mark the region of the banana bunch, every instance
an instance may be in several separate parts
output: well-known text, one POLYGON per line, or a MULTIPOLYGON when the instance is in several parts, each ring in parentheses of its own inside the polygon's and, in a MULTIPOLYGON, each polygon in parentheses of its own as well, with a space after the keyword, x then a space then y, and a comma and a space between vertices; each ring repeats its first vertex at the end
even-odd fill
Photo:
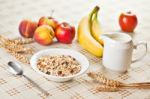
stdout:
POLYGON ((99 57, 102 57, 103 51, 103 42, 100 38, 100 35, 104 32, 102 32, 100 24, 97 17, 99 9, 99 8, 100 7, 96 6, 89 15, 86 16, 82 18, 80 22, 79 21, 78 29, 77 33, 78 31, 77 39, 81 47, 83 48, 92 54, 99 57))

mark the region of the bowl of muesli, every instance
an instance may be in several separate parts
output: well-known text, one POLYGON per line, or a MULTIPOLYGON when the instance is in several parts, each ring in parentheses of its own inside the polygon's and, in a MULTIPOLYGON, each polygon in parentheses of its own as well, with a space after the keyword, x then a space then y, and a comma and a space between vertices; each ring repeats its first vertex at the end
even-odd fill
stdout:
POLYGON ((87 70, 89 66, 89 62, 87 58, 83 55, 77 51, 69 49, 57 48, 50 48, 52 49, 48 49, 40 51, 34 54, 31 58, 30 63, 32 68, 37 72, 43 76, 49 79, 50 80, 58 82, 62 82, 67 81, 73 79, 73 78, 85 73, 87 70))

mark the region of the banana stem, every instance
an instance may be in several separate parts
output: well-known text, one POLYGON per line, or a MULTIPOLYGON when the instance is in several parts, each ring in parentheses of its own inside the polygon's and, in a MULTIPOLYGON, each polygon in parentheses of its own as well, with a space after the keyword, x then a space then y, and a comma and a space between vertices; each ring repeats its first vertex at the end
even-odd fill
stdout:
POLYGON ((93 16, 93 20, 97 19, 95 20, 97 20, 98 12, 98 10, 95 14, 95 16, 93 16))
POLYGON ((100 8, 97 6, 96 6, 89 15, 89 19, 91 20, 89 20, 91 24, 92 19, 93 21, 93 16, 94 16, 96 12, 97 14, 100 8))
POLYGON ((98 12, 99 8, 100 9, 97 5, 92 11, 90 14, 90 17, 92 17, 94 13, 98 12))
POLYGON ((89 15, 89 27, 91 32, 91 26, 92 28, 91 24, 92 26, 93 16, 94 18, 97 17, 97 14, 100 8, 97 6, 96 6, 89 15))

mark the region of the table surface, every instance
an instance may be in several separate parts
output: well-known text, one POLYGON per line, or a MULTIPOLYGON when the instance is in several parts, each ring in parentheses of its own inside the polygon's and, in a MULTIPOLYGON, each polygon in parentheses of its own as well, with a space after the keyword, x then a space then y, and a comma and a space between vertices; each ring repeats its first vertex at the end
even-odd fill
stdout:
MULTIPOLYGON (((41 46, 35 43, 29 46, 35 47, 36 51, 53 47, 74 49, 84 54, 89 59, 90 63, 90 67, 89 71, 101 71, 107 76, 117 80, 129 83, 130 82, 139 82, 150 81, 150 21, 150 1, 148 0, 93 0, 34 0, 0 0, 0 35, 10 38, 12 38, 20 36, 18 32, 18 25, 21 20, 27 18, 37 21, 41 16, 49 16, 52 10, 54 10, 53 16, 61 22, 64 21, 70 22, 71 24, 76 26, 82 17, 88 14, 95 5, 99 5, 101 8, 99 15, 99 18, 101 22, 103 30, 106 32, 115 32, 120 30, 118 23, 118 17, 121 12, 126 11, 131 11, 135 13, 138 17, 138 25, 134 33, 131 34, 135 43, 139 41, 146 41, 148 44, 148 52, 146 56, 142 60, 131 65, 131 67, 126 74, 120 74, 105 72, 101 63, 101 59, 95 57, 89 54, 85 50, 81 49, 75 40, 72 45, 66 45, 57 43, 47 47, 41 46)), ((79 77, 78 77, 71 81, 63 83, 56 83, 49 80, 36 73, 31 67, 31 66, 26 64, 20 63, 23 68, 24 68, 25 74, 33 80, 38 84, 44 89, 48 91, 50 95, 48 99, 82 99, 150 99, 150 90, 138 89, 124 89, 117 92, 98 92, 93 89, 96 84, 85 74, 79 77)), ((9 54, 2 48, 0 50, 0 95, 1 99, 34 99, 32 98, 39 99, 44 98, 44 95, 39 92, 32 84, 28 82, 25 78, 11 75, 8 70, 7 62, 11 60, 14 61, 18 61, 14 57, 9 54)), ((142 53, 143 49, 141 47, 136 53, 137 56, 142 53)))

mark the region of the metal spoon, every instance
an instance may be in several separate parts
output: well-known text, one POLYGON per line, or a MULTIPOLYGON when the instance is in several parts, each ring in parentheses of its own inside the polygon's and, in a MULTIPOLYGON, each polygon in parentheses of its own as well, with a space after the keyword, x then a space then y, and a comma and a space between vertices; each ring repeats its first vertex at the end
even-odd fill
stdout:
POLYGON ((25 77, 28 81, 29 81, 39 90, 47 96, 49 95, 49 93, 40 87, 38 86, 40 85, 38 85, 32 80, 30 78, 23 74, 23 70, 19 64, 15 62, 9 61, 8 63, 9 69, 11 73, 16 75, 25 77))

